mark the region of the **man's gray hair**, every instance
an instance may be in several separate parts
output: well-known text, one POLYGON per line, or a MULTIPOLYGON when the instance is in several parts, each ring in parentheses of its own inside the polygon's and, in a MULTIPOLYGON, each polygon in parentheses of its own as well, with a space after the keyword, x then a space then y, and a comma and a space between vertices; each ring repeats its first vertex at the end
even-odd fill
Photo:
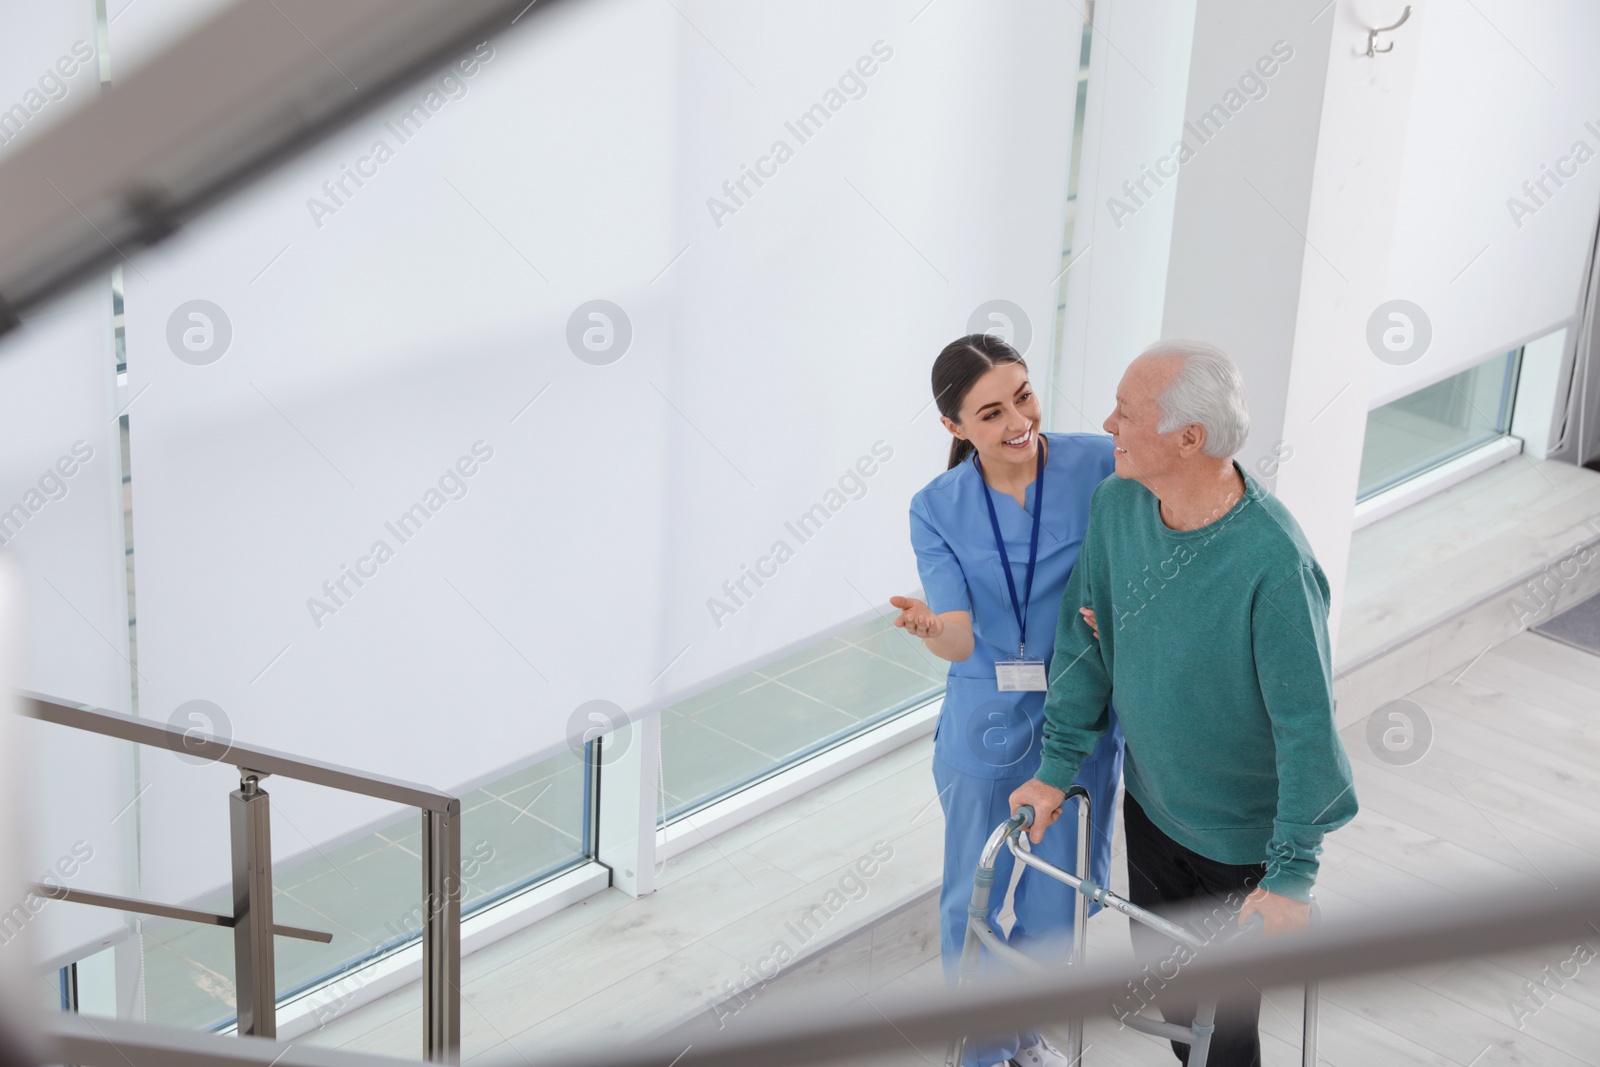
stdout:
POLYGON ((1209 456, 1230 458, 1243 448, 1249 431, 1249 412, 1242 377, 1234 361, 1220 348, 1204 342, 1181 339, 1167 339, 1150 346, 1141 355, 1181 356, 1183 364, 1179 374, 1158 399, 1162 414, 1157 426, 1157 432, 1166 433, 1195 422, 1203 426, 1206 434, 1202 451, 1209 456))

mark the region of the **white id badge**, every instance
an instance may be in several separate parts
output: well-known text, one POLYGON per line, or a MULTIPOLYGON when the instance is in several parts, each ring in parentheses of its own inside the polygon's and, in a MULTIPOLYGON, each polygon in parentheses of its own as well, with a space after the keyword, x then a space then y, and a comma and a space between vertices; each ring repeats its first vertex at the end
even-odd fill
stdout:
POLYGON ((996 661, 995 667, 998 691, 1047 691, 1048 687, 1045 664, 1043 660, 1021 658, 996 661))

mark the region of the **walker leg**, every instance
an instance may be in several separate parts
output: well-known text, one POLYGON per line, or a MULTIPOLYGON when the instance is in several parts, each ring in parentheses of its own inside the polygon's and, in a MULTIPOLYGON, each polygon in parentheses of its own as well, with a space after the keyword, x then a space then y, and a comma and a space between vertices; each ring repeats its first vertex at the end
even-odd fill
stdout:
MULTIPOLYGON (((969 916, 958 973, 958 987, 971 984, 975 976, 981 947, 978 937, 973 927, 973 919, 969 916)), ((968 1040, 968 1036, 964 1034, 952 1040, 947 1053, 947 1067, 960 1067, 968 1040)), ((986 889, 983 893, 985 909, 987 901, 988 893, 986 889)), ((977 899, 978 893, 974 892, 974 908, 978 907, 977 899)))
POLYGON ((1187 1061, 1188 1067, 1204 1067, 1207 1061, 1215 1023, 1216 1001, 1198 1003, 1191 1029, 1195 1034, 1190 1046, 1189 1056, 1187 1061))
MULTIPOLYGON (((958 987, 969 985, 975 979, 982 945, 974 928, 974 922, 986 921, 994 874, 993 867, 980 867, 976 873, 961 957, 959 962, 957 983, 958 987)), ((968 1039, 966 1034, 951 1041, 947 1054, 947 1067, 960 1067, 968 1039)))
POLYGON ((1311 981, 1305 985, 1302 1037, 1302 1067, 1315 1067, 1318 1061, 1317 1044, 1319 993, 1319 982, 1311 981))
MULTIPOLYGON (((1318 1040, 1320 983, 1314 980, 1306 983, 1304 993, 1303 1023, 1302 1030, 1302 1067, 1315 1067, 1318 1061, 1317 1048, 1318 1040)), ((1320 922, 1320 906, 1314 899, 1311 905, 1311 923, 1320 922)))
MULTIPOLYGON (((1089 877, 1091 842, 1091 803, 1089 795, 1085 792, 1077 796, 1078 824, 1077 854, 1075 875, 1081 880, 1089 877)), ((1082 893, 1075 893, 1073 947, 1071 961, 1074 966, 1082 967, 1086 961, 1086 943, 1089 899, 1082 893)), ((1069 1020, 1066 1054, 1074 1067, 1079 1067, 1084 1051, 1084 1021, 1080 1016, 1069 1020)))

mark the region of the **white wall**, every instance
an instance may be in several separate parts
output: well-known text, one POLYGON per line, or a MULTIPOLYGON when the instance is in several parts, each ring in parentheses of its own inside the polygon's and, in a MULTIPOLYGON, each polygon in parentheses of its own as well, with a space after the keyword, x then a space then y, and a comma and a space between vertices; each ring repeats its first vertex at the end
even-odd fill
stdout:
MULTIPOLYGON (((671 8, 612 2, 569 6, 482 49, 470 71, 441 86, 439 73, 140 260, 127 293, 130 385, 144 392, 132 422, 141 663, 152 680, 142 693, 146 715, 168 715, 193 698, 219 704, 238 739, 450 789, 523 757, 562 747, 568 712, 594 696, 638 706, 667 662, 655 654, 653 613, 642 598, 662 564, 657 535, 669 407, 649 381, 660 373, 665 305, 650 281, 671 259, 666 201, 677 16, 671 8), (599 296, 627 306, 636 338, 621 364, 591 367, 566 350, 567 316, 581 303, 599 296), (225 308, 233 340, 217 363, 190 365, 168 347, 168 320, 195 297, 225 308), (418 502, 437 511, 405 539, 388 526, 418 502), (416 102, 428 117, 403 138, 394 127, 416 102), (347 566, 376 573, 329 596, 347 566), (379 540, 394 554, 380 565, 370 555, 379 540), (351 166, 370 172, 360 187, 343 175, 351 166)), ((226 768, 196 768, 159 753, 147 760, 144 842, 151 892, 182 897, 227 881, 226 768)), ((275 852, 285 859, 397 809, 350 795, 274 780, 275 852)))
POLYGON ((1413 364, 1376 364, 1368 402, 1375 407, 1563 326, 1577 311, 1585 259, 1600 209, 1600 69, 1591 53, 1600 36, 1600 6, 1584 0, 1431 0, 1421 35, 1393 257, 1384 297, 1409 299, 1425 311, 1434 330, 1431 347, 1413 364), (1523 188, 1559 168, 1571 172, 1560 187, 1547 178, 1544 190, 1523 188))
POLYGON ((1389 38, 1393 51, 1367 58, 1368 5, 1359 1, 1336 4, 1328 13, 1327 75, 1318 106, 1319 134, 1304 222, 1303 279, 1296 303, 1294 340, 1283 404, 1282 441, 1287 450, 1278 459, 1275 492, 1301 524, 1331 586, 1329 640, 1336 663, 1366 418, 1365 398, 1377 359, 1367 339, 1368 309, 1382 301, 1381 282, 1396 251, 1396 217, 1402 182, 1401 156, 1409 133, 1408 114, 1417 71, 1416 38, 1425 31, 1432 10, 1423 2, 1413 5, 1411 19, 1389 38))
MULTIPOLYGON (((927 401, 930 362, 985 300, 1013 300, 1042 328, 1053 314, 1079 24, 1069 9, 1034 0, 997 15, 977 2, 877 3, 741 8, 602 0, 564 7, 493 43, 493 56, 403 145, 384 125, 423 93, 420 87, 138 260, 127 293, 133 465, 144 714, 165 717, 193 698, 221 705, 235 738, 453 789, 566 745, 569 714, 596 697, 643 715, 850 620, 887 611, 887 596, 916 586, 905 501, 943 467, 948 439, 927 401), (592 366, 567 349, 568 316, 596 297, 624 307, 633 344, 617 362, 592 366), (169 347, 168 322, 195 298, 223 308, 233 334, 222 358, 196 366, 169 347), (480 439, 494 456, 404 544, 386 527, 480 439), (307 205, 381 138, 395 151, 327 212, 307 205), (395 554, 337 602, 321 591, 382 538, 395 554), (793 154, 736 199, 723 189, 781 140, 793 154), (782 541, 792 554, 736 601, 723 590, 782 541), (785 126, 818 102, 833 109, 822 128, 803 140, 785 126), (789 525, 820 503, 827 523, 803 539, 789 525), (336 609, 314 620, 311 597, 336 609)), ((143 827, 148 893, 178 898, 226 881, 225 771, 151 756, 143 827)), ((281 858, 353 830, 390 809, 286 782, 272 782, 281 858)))
POLYGON ((108 24, 110 76, 113 83, 144 63, 209 17, 229 6, 232 0, 105 0, 108 24))
MULTIPOLYGON (((0 343, 0 548, 14 568, 23 621, 14 684, 47 695, 127 712, 131 706, 121 473, 110 279, 104 274, 42 308, 0 343)), ((133 816, 125 813, 134 796, 131 746, 28 720, 9 731, 28 753, 15 761, 32 823, 27 853, 19 856, 25 877, 116 893, 134 891, 133 816)), ((9 8, 0 40, 0 104, 6 137, 0 155, 13 150, 99 92, 93 0, 9 8)), ((40 959, 92 948, 124 928, 122 915, 100 909, 52 902, 43 906, 33 924, 40 959)))
POLYGON ((1360 0, 1333 4, 1200 0, 1186 111, 1196 154, 1180 175, 1163 332, 1217 342, 1238 361, 1250 394, 1251 434, 1238 460, 1279 496, 1299 522, 1332 587, 1330 635, 1337 635, 1364 425, 1368 374, 1376 358, 1365 343, 1366 311, 1378 303, 1391 252, 1416 32, 1426 19, 1420 2, 1392 54, 1368 59, 1363 54, 1368 23, 1360 0))
POLYGON ((48 4, 10 3, 4 13, 6 32, 0 36, 0 156, 23 144, 99 94, 100 84, 93 0, 63 0, 48 4))

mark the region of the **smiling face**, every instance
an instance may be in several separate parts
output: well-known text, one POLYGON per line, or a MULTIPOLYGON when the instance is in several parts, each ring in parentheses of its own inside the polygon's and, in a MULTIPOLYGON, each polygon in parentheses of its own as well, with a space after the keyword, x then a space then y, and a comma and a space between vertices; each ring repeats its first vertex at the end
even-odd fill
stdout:
POLYGON ((941 421, 955 435, 972 442, 986 468, 1035 462, 1042 414, 1040 403, 1028 380, 1026 368, 1018 363, 1003 363, 990 369, 971 387, 962 403, 959 423, 941 415, 941 421))
POLYGON ((1166 433, 1159 433, 1156 428, 1162 416, 1160 397, 1182 369, 1183 357, 1167 355, 1140 355, 1129 365, 1118 387, 1116 407, 1102 426, 1112 436, 1115 447, 1115 472, 1119 477, 1135 479, 1148 487, 1177 471, 1182 460, 1198 448, 1195 426, 1179 427, 1166 433))

